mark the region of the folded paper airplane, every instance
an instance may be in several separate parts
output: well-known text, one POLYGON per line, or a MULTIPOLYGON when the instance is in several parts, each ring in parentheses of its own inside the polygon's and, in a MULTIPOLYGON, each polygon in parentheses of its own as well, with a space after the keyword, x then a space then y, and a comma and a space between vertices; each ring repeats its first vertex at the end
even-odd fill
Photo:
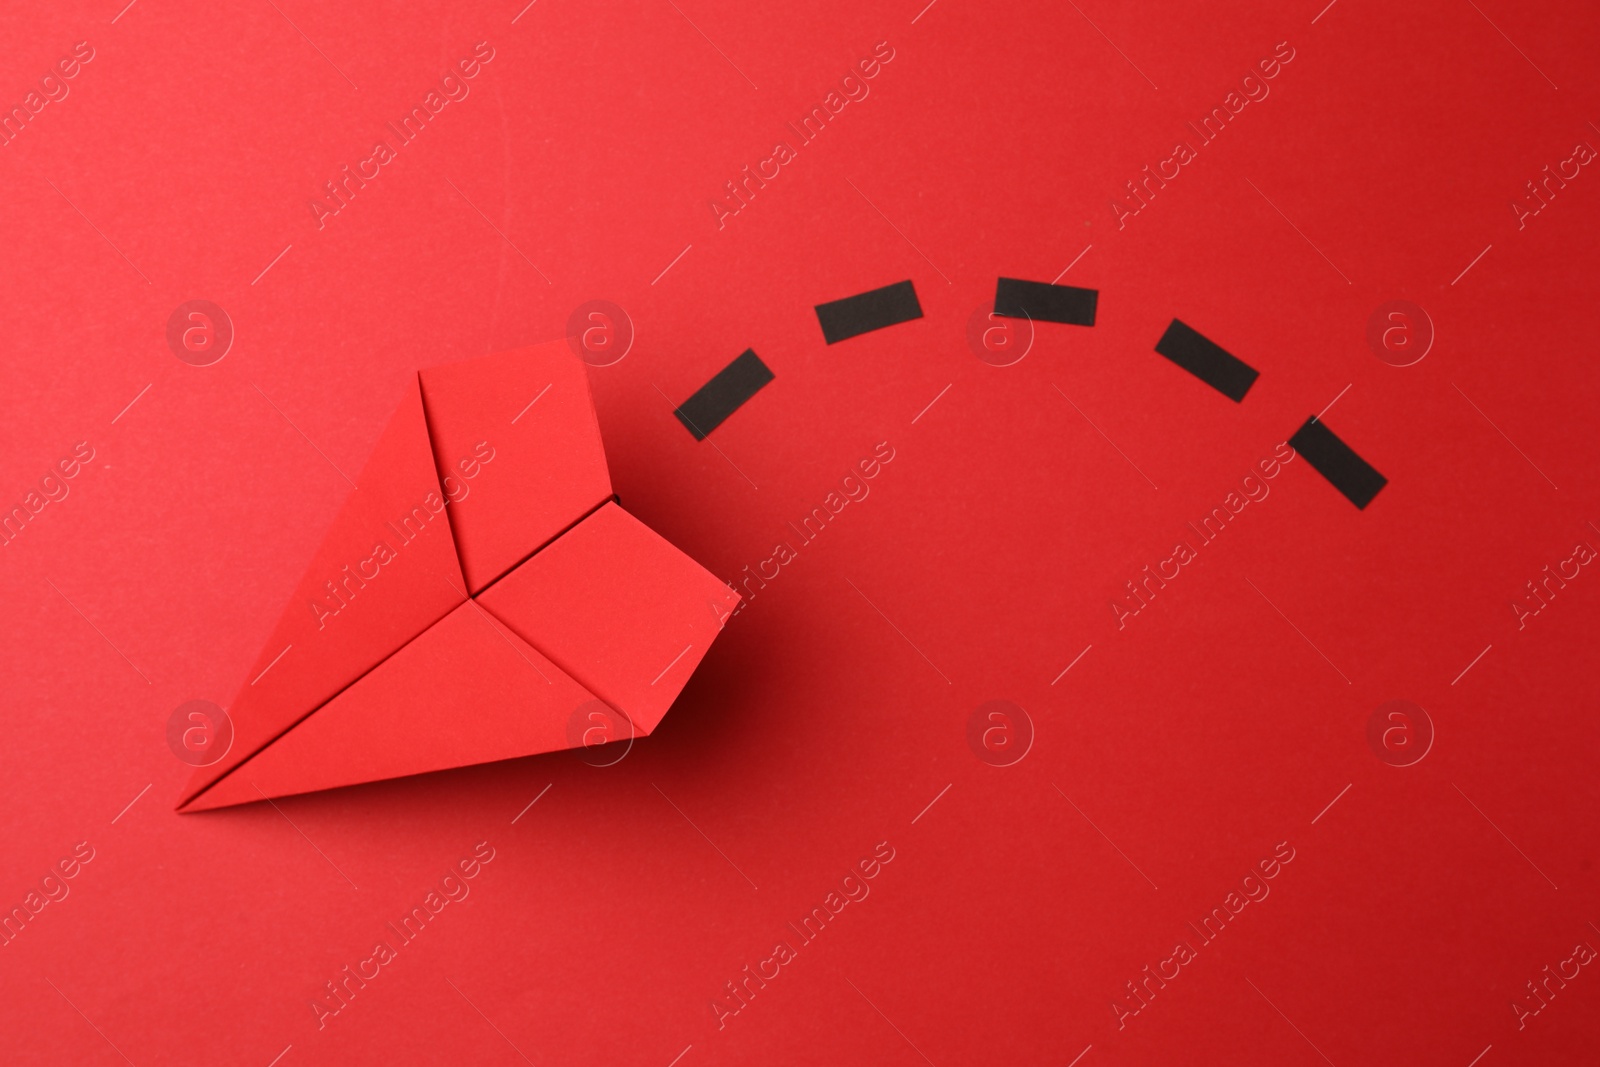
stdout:
POLYGON ((222 759, 197 769, 178 803, 187 812, 575 747, 590 735, 587 709, 603 709, 628 737, 653 731, 740 599, 733 590, 622 509, 614 498, 583 364, 558 342, 422 371, 410 386, 231 708, 233 743, 222 759))

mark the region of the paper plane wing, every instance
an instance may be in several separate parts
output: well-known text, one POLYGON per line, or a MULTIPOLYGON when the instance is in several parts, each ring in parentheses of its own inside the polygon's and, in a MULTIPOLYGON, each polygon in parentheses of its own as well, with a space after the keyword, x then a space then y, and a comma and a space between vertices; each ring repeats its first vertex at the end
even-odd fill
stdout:
POLYGON ((573 714, 595 697, 474 602, 466 602, 191 802, 184 810, 193 811, 545 752, 570 747, 569 727, 573 714))
POLYGON ((732 589, 616 504, 608 503, 480 595, 482 604, 599 697, 624 713, 645 734, 653 730, 683 687, 740 598, 732 589))
POLYGON ((233 745, 221 761, 195 770, 180 800, 186 802, 466 600, 465 585, 448 525, 417 383, 413 380, 329 531, 299 583, 275 630, 228 710, 234 729, 233 745))
POLYGON ((447 498, 452 529, 470 592, 478 592, 613 495, 584 365, 561 341, 421 371, 420 378, 435 457, 447 498))

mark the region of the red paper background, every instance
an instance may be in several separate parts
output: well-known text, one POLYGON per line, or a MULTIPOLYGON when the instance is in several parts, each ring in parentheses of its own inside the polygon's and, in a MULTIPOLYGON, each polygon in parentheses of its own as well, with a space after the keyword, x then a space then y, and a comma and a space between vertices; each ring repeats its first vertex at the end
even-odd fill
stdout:
POLYGON ((0 554, 6 722, 0 903, 12 908, 81 840, 96 856, 0 955, 0 1058, 17 1063, 728 1063, 1584 1063, 1600 1048, 1600 979, 1586 967, 1520 1030, 1511 1000, 1597 931, 1594 626, 1600 583, 1586 568, 1520 631, 1510 601, 1583 539, 1597 544, 1593 297, 1600 181, 1587 167, 1520 229, 1509 202, 1595 130, 1600 17, 1583 5, 1309 3, 741 5, 714 0, 614 4, 208 5, 113 1, 8 8, 0 99, 18 102, 81 40, 95 56, 1 153, 7 358, 0 362, 0 500, 17 503, 80 440, 96 457, 0 554), (871 486, 734 618, 660 729, 607 769, 562 753, 189 817, 169 810, 189 771, 166 747, 166 719, 186 699, 230 700, 349 486, 415 369, 561 336, 574 307, 594 298, 625 307, 638 333, 626 359, 589 371, 614 483, 627 508, 719 575, 736 581, 882 441, 895 452, 871 486), (1337 398, 1325 422, 1390 480, 1361 512, 1298 459, 1123 630, 1107 604, 1304 421, 1337 398), (1046 281, 1099 288, 1096 328, 1042 325, 1025 360, 1001 369, 976 359, 965 330, 1001 275, 1046 281), (495 850, 470 890, 321 1028, 309 1003, 482 840, 495 850), (495 59, 321 230, 306 203, 483 40, 495 59), (720 229, 709 203, 882 40, 895 52, 856 102, 720 229), (1120 229, 1109 202, 1285 40, 1295 57, 1197 159, 1120 229), (721 1028, 709 1004, 882 841, 895 851, 870 888, 721 1028), (1296 858, 1123 1029, 1107 1005, 1284 840, 1296 858), (825 347, 812 306, 910 277, 926 318, 825 347), (747 346, 777 378, 701 444, 671 410, 747 346), (1176 315, 1262 371, 1236 406, 1151 351, 1176 315), (194 368, 167 349, 167 316, 194 297, 225 307, 238 335, 222 362, 194 368), (1422 363, 1395 369, 1367 348, 1368 316, 1394 298, 1424 306, 1438 335, 1422 363), (1367 745, 1367 718, 1393 698, 1424 706, 1438 734, 1421 763, 1392 768, 1367 745), (1036 738, 1015 766, 988 766, 966 741, 973 710, 999 698, 1026 708, 1036 738))

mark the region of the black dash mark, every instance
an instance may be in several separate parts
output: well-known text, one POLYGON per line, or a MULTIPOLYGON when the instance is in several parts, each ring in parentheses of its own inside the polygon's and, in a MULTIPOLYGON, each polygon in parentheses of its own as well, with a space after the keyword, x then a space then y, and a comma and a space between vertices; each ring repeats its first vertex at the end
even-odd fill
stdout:
POLYGON ((1236 402, 1241 402, 1259 375, 1259 372, 1175 318, 1155 347, 1155 351, 1213 387, 1236 402))
POLYGON ((998 280, 993 313, 999 316, 1086 326, 1094 326, 1098 295, 1098 290, 1000 277, 998 280))
POLYGON ((1387 483, 1387 479, 1366 462, 1313 415, 1289 440, 1290 446, 1301 455, 1341 493, 1360 509, 1364 509, 1387 483))
POLYGON ((697 440, 702 440, 774 378, 774 374, 760 359, 752 349, 748 349, 722 369, 673 413, 697 440))
POLYGON ((911 280, 906 281, 816 306, 815 310, 827 344, 833 344, 860 334, 924 317, 911 280))

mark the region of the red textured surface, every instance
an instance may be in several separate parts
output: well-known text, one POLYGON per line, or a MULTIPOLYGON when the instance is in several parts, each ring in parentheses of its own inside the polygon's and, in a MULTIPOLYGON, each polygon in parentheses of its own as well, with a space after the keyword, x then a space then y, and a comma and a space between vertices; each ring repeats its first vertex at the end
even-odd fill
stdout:
POLYGON ((1583 1064, 1600 1048, 1600 979, 1573 946, 1597 945, 1594 631, 1600 584, 1574 546, 1600 544, 1592 348, 1600 181, 1573 146, 1597 144, 1599 16, 1583 4, 1006 4, 612 4, 202 4, 14 4, 1 14, 0 101, 45 104, 0 151, 7 238, 0 502, 30 515, 0 549, 7 743, 0 752, 0 902, 31 915, 0 949, 0 1060, 19 1063, 330 1064, 410 1062, 708 1064, 1583 1064), (625 359, 588 370, 614 488, 631 514, 749 596, 657 730, 608 768, 559 753, 184 817, 168 810, 192 772, 167 748, 167 720, 185 700, 233 701, 350 490, 418 370, 563 337, 574 309, 599 298, 625 308, 637 335, 625 359), (1390 481, 1361 512, 1297 457, 1122 628, 1109 605, 1314 413, 1390 481), (1095 328, 1040 325, 1025 359, 996 368, 968 347, 968 326, 1001 275, 1099 288, 1095 328), (1134 215, 1110 208, 1282 43, 1291 59, 1134 215), (926 317, 826 347, 812 306, 909 278, 926 317), (873 77, 736 212, 709 208, 881 43, 873 77), (776 378, 701 443, 671 411, 748 346, 776 378), (1151 351, 1176 316, 1262 372, 1236 405, 1151 351), (192 298, 225 308, 235 337, 219 363, 192 367, 167 346, 167 318, 192 298), (1437 333, 1425 359, 1395 368, 1368 347, 1368 319, 1393 299, 1421 305, 1437 333), (1390 766, 1367 739, 1373 712, 1399 698, 1426 708, 1435 737, 1419 763, 1390 766), (1120 1027, 1113 1003, 1183 939, 1195 955, 1120 1027), (396 147, 337 211, 307 204, 383 138, 396 147), (1018 763, 992 766, 1011 741, 977 710, 999 699, 1025 708, 1034 736, 1018 763), (473 73, 412 140, 389 129, 464 61, 473 73), (1213 942, 1191 930, 1253 872, 1248 903, 1213 942), (790 529, 834 493, 847 500, 813 541, 790 529), (773 977, 717 1012, 744 967, 773 977), (353 980, 380 940, 400 942, 362 987, 353 980), (829 900, 839 909, 813 941, 795 930, 829 900), (433 916, 414 940, 390 932, 416 906, 433 916), (335 979, 351 983, 339 1011, 311 1006, 335 979))

